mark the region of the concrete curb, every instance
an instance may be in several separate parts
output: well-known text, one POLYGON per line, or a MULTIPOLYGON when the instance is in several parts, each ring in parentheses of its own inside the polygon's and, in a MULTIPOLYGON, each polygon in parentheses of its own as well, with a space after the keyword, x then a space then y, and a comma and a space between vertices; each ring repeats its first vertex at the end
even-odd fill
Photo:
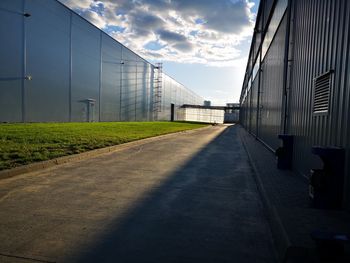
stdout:
POLYGON ((267 216, 270 226, 271 231, 273 236, 278 255, 279 262, 284 262, 288 249, 291 248, 291 243, 288 237, 287 233, 279 216, 275 207, 271 202, 261 180, 261 175, 252 158, 246 145, 246 142, 242 135, 240 130, 239 134, 244 148, 248 156, 251 165, 254 171, 253 176, 256 182, 258 190, 262 199, 263 204, 267 212, 267 216))
POLYGON ((146 144, 152 142, 176 136, 180 134, 187 133, 192 133, 207 129, 212 128, 212 126, 208 126, 204 127, 195 129, 182 131, 161 135, 138 140, 134 141, 111 146, 97 149, 77 154, 60 157, 45 161, 30 164, 21 166, 14 168, 0 171, 0 180, 27 173, 32 172, 62 164, 83 160, 89 158, 95 157, 99 155, 106 154, 119 151, 137 146, 146 144))

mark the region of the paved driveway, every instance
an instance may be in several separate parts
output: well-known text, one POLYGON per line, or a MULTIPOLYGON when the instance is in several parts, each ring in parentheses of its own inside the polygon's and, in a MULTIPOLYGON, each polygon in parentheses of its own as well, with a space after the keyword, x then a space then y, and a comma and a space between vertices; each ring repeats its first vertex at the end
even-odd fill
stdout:
POLYGON ((6 179, 0 180, 0 262, 160 262, 164 263, 171 262, 276 262, 270 232, 249 163, 248 158, 239 139, 235 126, 216 126, 211 128, 194 132, 180 134, 113 153, 100 156, 6 179))

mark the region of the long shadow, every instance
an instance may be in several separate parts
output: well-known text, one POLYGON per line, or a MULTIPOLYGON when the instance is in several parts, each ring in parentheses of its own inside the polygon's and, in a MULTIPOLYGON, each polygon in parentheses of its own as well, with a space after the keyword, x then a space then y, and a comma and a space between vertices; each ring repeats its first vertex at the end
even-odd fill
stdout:
POLYGON ((183 166, 178 168, 164 183, 136 205, 122 220, 108 226, 107 233, 93 242, 86 253, 81 252, 78 262, 274 262, 273 249, 268 227, 264 217, 259 197, 254 180, 251 175, 252 171, 237 133, 238 127, 232 126, 212 141, 203 149, 183 166))

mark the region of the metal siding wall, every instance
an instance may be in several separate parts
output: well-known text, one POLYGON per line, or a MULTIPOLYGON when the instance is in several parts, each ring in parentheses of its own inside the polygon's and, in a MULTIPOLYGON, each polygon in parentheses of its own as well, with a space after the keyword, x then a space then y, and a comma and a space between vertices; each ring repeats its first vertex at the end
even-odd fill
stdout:
POLYGON ((171 97, 172 95, 172 90, 174 86, 175 83, 174 82, 169 76, 168 79, 168 85, 165 86, 164 102, 164 108, 166 115, 166 120, 170 120, 170 115, 172 99, 171 97))
POLYGON ((251 114, 251 133, 255 135, 257 135, 257 127, 256 123, 257 117, 257 100, 258 92, 259 78, 259 74, 257 74, 252 84, 251 93, 251 104, 250 108, 251 114))
POLYGON ((283 109, 282 105, 283 83, 284 59, 284 47, 286 31, 286 17, 285 15, 282 21, 268 51, 262 63, 261 82, 261 97, 260 101, 261 111, 259 123, 259 137, 274 150, 280 145, 280 141, 278 139, 278 135, 281 131, 281 116, 283 109))
POLYGON ((244 116, 244 104, 241 100, 240 104, 239 119, 240 124, 244 127, 245 125, 244 126, 245 121, 244 116))
POLYGON ((248 99, 244 100, 242 104, 241 103, 240 112, 240 122, 242 126, 246 129, 247 129, 247 100, 248 99))
MULTIPOLYGON (((290 132, 296 136, 295 145, 294 168, 304 175, 308 175, 310 169, 321 165, 319 158, 311 154, 310 150, 313 145, 334 146, 342 147, 347 149, 347 169, 346 173, 349 177, 349 146, 350 142, 349 123, 350 109, 349 50, 350 3, 344 0, 332 1, 296 1, 295 10, 295 44, 292 86, 290 132), (313 78, 329 70, 334 70, 329 114, 322 116, 314 116, 312 112, 313 78)), ((349 206, 349 178, 346 178, 346 190, 349 206)))
POLYGON ((5 41, 0 41, 0 90, 1 94, 0 99, 0 121, 5 122, 18 122, 22 121, 22 82, 24 81, 23 62, 23 47, 24 43, 23 32, 24 28, 23 26, 24 20, 28 19, 23 16, 23 0, 15 0, 11 1, 0 1, 0 34, 5 41))
POLYGON ((248 131, 248 126, 249 128, 248 123, 249 123, 248 114, 250 109, 249 108, 249 104, 248 104, 249 102, 247 97, 244 104, 245 105, 244 108, 245 108, 244 115, 245 123, 245 127, 248 131))
POLYGON ((273 5, 275 1, 276 0, 263 0, 262 3, 264 4, 263 19, 263 27, 266 27, 267 21, 273 5))
POLYGON ((197 95, 191 91, 187 89, 181 84, 176 81, 167 75, 163 73, 162 81, 162 104, 161 111, 158 115, 158 120, 170 120, 171 116, 171 103, 175 104, 175 121, 177 118, 177 113, 183 104, 187 104, 202 105, 204 100, 203 98, 197 95))
POLYGON ((103 34, 102 39, 102 58, 101 97, 101 121, 120 121, 121 94, 121 76, 122 46, 118 43, 108 36, 103 34))
POLYGON ((139 116, 139 120, 144 121, 148 120, 149 115, 148 113, 149 97, 149 93, 150 81, 148 71, 149 73, 149 68, 146 62, 142 61, 141 61, 138 66, 138 80, 139 78, 138 84, 139 90, 138 94, 138 98, 141 99, 141 104, 138 112, 137 113, 140 117, 139 116))
POLYGON ((240 105, 239 118, 239 122, 244 128, 244 105, 241 101, 240 105))
MULTIPOLYGON (((154 87, 154 66, 149 63, 133 52, 108 36, 91 24, 55 0, 2 0, 0 4, 0 32, 7 40, 0 43, 0 58, 2 62, 0 66, 0 121, 9 121, 13 122, 26 121, 38 122, 55 121, 59 122, 74 121, 144 121, 153 119, 154 87), (26 74, 34 77, 31 81, 23 79, 26 74), (27 18, 23 16, 24 10, 32 15, 27 18), (87 99, 94 101, 93 106, 89 105, 87 99), (93 107, 95 114, 90 114, 93 107), (25 90, 24 97, 21 90, 25 90)), ((176 109, 183 104, 203 104, 203 99, 189 90, 179 83, 164 74, 163 83, 163 93, 161 119, 170 121, 170 106, 172 102, 176 105, 176 109)))
MULTIPOLYGON (((287 123, 287 132, 295 136, 293 168, 308 177, 311 168, 319 168, 322 164, 319 158, 311 153, 311 146, 316 145, 341 147, 346 149, 345 185, 345 205, 350 209, 350 155, 349 150, 350 140, 349 124, 350 120, 350 3, 345 0, 312 0, 308 1, 292 0, 293 7, 291 28, 293 32, 291 41, 290 52, 292 64, 290 71, 290 77, 287 84, 289 89, 289 105, 287 123), (334 70, 329 109, 328 115, 313 115, 313 82, 314 78, 330 70, 334 70)), ((259 119, 259 136, 266 144, 275 149, 280 143, 276 136, 281 130, 283 79, 283 68, 284 58, 286 18, 285 17, 262 64, 261 83, 261 119, 259 119)), ((246 78, 243 84, 241 96, 241 104, 240 121, 245 128, 249 130, 249 123, 253 123, 253 116, 249 117, 249 112, 255 108, 254 95, 250 95, 252 99, 250 106, 249 97, 245 97, 248 80, 251 69, 251 57, 248 61, 246 78)), ((252 91, 256 90, 253 83, 252 91)), ((267 6, 261 8, 268 10, 267 6)))
POLYGON ((121 121, 136 121, 136 110, 135 106, 136 98, 136 72, 137 64, 136 57, 128 48, 122 47, 122 58, 124 63, 122 73, 122 92, 121 101, 122 109, 121 107, 122 116, 121 121))
POLYGON ((83 122, 86 121, 99 121, 99 100, 100 78, 101 56, 100 49, 101 47, 100 34, 99 30, 89 25, 80 17, 76 15, 72 15, 72 68, 71 93, 72 113, 71 120, 83 122), (90 109, 88 109, 89 105, 86 99, 92 99, 96 101, 94 106, 90 109))
POLYGON ((144 100, 143 81, 144 83, 143 76, 143 68, 142 61, 137 61, 136 68, 136 80, 135 107, 135 119, 138 121, 143 120, 143 116, 142 112, 143 106, 145 100, 144 100))
POLYGON ((32 15, 26 20, 26 52, 27 56, 26 61, 27 73, 34 78, 30 81, 25 81, 25 107, 26 116, 25 121, 31 122, 46 121, 69 121, 69 67, 70 61, 69 57, 70 51, 70 12, 65 8, 54 1, 25 0, 25 11, 32 15))
POLYGON ((155 74, 154 66, 150 64, 148 66, 150 71, 149 72, 148 74, 150 79, 149 94, 149 99, 148 97, 149 104, 148 106, 149 116, 148 120, 154 120, 154 100, 154 72, 155 74))
POLYGON ((247 97, 247 118, 246 116, 247 120, 247 129, 250 133, 251 131, 251 117, 252 113, 251 102, 251 88, 248 92, 247 97))
POLYGON ((171 91, 173 83, 172 79, 168 76, 164 77, 163 75, 163 77, 165 80, 165 84, 163 88, 163 101, 162 109, 163 113, 162 115, 164 120, 170 120, 170 113, 171 95, 171 91))

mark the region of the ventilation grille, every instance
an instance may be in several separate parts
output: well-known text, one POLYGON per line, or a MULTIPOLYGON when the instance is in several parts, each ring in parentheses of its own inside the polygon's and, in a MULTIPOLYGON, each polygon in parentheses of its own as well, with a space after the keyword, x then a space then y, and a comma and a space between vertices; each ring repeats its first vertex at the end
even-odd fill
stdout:
POLYGON ((314 96, 313 113, 318 114, 327 114, 329 109, 330 93, 331 81, 332 71, 330 71, 326 73, 319 76, 314 79, 314 96))

